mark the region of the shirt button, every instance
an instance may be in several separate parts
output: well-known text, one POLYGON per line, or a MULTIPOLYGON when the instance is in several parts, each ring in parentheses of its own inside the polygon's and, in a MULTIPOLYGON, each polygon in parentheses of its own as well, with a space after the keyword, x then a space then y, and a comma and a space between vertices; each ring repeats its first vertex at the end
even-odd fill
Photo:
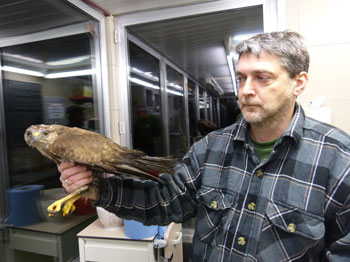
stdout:
POLYGON ((218 204, 217 201, 213 201, 211 202, 211 206, 213 209, 217 209, 218 204))
POLYGON ((290 233, 295 233, 296 229, 296 227, 294 223, 290 223, 287 228, 290 233))
POLYGON ((237 241, 237 244, 241 246, 245 246, 246 242, 245 238, 243 237, 239 237, 237 241))
POLYGON ((248 209, 251 211, 255 211, 256 205, 254 202, 252 202, 248 204, 248 209))
POLYGON ((258 177, 262 177, 263 175, 263 170, 259 169, 260 170, 257 170, 256 174, 258 177))

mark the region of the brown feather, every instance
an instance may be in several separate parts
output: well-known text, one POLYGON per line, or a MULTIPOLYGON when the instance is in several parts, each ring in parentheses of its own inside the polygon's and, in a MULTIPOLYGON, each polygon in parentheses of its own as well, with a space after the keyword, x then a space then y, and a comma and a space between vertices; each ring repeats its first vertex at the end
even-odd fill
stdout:
POLYGON ((161 173, 172 173, 175 161, 171 158, 163 157, 151 157, 140 151, 121 146, 101 134, 78 128, 74 128, 58 125, 35 125, 28 128, 25 133, 25 139, 28 145, 36 148, 44 155, 58 164, 64 161, 73 161, 77 163, 88 165, 93 170, 97 172, 103 172, 117 174, 125 174, 137 176, 143 179, 151 179, 156 180, 161 173), (34 139, 34 134, 37 134, 37 139, 34 139))

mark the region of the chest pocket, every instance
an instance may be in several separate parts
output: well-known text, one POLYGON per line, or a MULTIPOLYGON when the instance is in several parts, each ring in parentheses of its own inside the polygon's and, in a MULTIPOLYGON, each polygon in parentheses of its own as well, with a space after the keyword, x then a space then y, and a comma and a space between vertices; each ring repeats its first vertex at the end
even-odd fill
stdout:
POLYGON ((288 254, 303 254, 307 249, 317 245, 324 236, 325 232, 324 218, 315 215, 299 209, 295 207, 289 206, 283 203, 273 202, 269 202, 267 206, 266 213, 267 218, 263 227, 261 239, 264 240, 264 244, 260 244, 260 250, 266 248, 262 246, 275 243, 277 238, 283 246, 288 254))
POLYGON ((234 208, 237 204, 237 194, 232 192, 227 192, 217 188, 205 187, 202 186, 198 191, 196 196, 199 203, 199 207, 197 215, 196 228, 196 237, 200 240, 209 244, 215 245, 215 241, 221 243, 226 230, 230 223, 234 212, 234 208))

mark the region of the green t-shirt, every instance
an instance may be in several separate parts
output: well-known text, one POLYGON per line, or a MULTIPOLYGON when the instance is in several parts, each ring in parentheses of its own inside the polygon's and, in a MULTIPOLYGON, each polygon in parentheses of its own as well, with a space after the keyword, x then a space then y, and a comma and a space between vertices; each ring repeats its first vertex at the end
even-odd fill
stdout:
POLYGON ((268 156, 272 151, 274 146, 274 145, 278 139, 278 138, 268 142, 262 143, 257 142, 252 139, 251 139, 255 148, 255 149, 258 154, 260 161, 263 162, 268 156))

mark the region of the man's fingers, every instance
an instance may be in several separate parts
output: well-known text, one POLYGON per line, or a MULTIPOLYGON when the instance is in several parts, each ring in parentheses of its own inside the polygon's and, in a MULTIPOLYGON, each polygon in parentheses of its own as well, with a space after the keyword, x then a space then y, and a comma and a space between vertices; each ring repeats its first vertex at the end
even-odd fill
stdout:
POLYGON ((85 171, 77 173, 77 174, 67 177, 65 181, 71 184, 77 184, 79 181, 88 179, 91 180, 92 180, 92 171, 90 170, 85 170, 85 171))
POLYGON ((62 163, 58 165, 58 169, 61 174, 65 169, 66 169, 70 168, 76 165, 74 162, 70 161, 66 161, 62 162, 62 163))
POLYGON ((72 167, 66 168, 63 170, 62 170, 60 178, 61 182, 64 182, 66 179, 71 180, 70 176, 71 177, 84 172, 87 171, 87 167, 85 166, 79 165, 75 165, 75 163, 72 167))
POLYGON ((90 176, 91 177, 87 177, 79 180, 74 183, 74 186, 76 186, 76 188, 79 188, 83 186, 92 182, 93 178, 90 176))

